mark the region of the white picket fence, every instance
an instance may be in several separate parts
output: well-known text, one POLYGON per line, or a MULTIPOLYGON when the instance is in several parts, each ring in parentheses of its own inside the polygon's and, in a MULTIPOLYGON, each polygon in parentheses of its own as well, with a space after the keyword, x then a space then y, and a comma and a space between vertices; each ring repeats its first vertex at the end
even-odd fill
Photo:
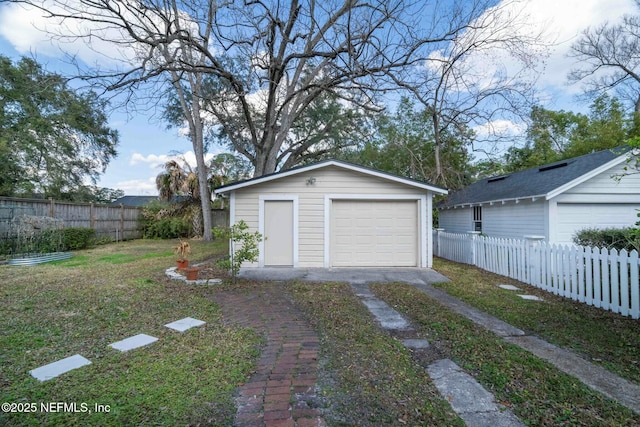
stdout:
POLYGON ((548 244, 539 238, 519 239, 508 239, 485 237, 472 233, 467 234, 447 233, 440 230, 434 233, 434 255, 458 262, 471 264, 488 271, 512 278, 562 296, 636 319, 640 318, 640 259, 636 249, 630 252, 569 245, 548 244))

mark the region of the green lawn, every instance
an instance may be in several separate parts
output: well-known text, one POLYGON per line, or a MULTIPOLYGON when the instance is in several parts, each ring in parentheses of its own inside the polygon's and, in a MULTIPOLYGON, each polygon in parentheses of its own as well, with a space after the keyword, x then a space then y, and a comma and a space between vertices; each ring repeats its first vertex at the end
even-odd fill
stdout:
MULTIPOLYGON (((0 266, 0 394, 3 402, 38 403, 59 402, 109 406, 109 413, 58 413, 0 414, 0 425, 232 425, 235 412, 232 393, 254 370, 262 339, 250 330, 225 326, 212 296, 216 292, 231 290, 250 292, 262 283, 238 280, 214 286, 191 286, 165 278, 164 269, 174 264, 173 241, 141 240, 102 246, 80 252, 70 260, 30 267, 0 266), (42 383, 29 376, 28 370, 78 353, 90 359, 92 364, 42 383), (142 332, 161 339, 150 346, 124 353, 108 348, 108 344, 142 332), (207 321, 205 326, 180 333, 165 328, 163 324, 188 316, 207 321)), ((602 396, 547 363, 504 341, 446 308, 411 286, 400 284, 372 285, 374 292, 412 320, 420 336, 432 341, 431 353, 421 356, 403 347, 397 338, 382 330, 346 284, 283 283, 282 289, 301 310, 322 338, 318 395, 329 426, 431 425, 453 426, 462 424, 428 378, 424 367, 436 358, 451 357, 530 425, 640 425, 640 417, 602 396)), ((459 264, 436 260, 435 268, 453 280, 436 286, 514 325, 552 341, 577 350, 632 380, 638 380, 639 322, 553 296, 502 277, 459 264), (546 299, 543 303, 528 302, 496 287, 497 283, 512 283, 546 299)), ((193 262, 226 254, 225 244, 192 242, 193 262)))
MULTIPOLYGON (((93 410, 95 404, 108 405, 110 413, 42 413, 0 414, 0 425, 181 425, 205 422, 215 425, 229 425, 236 412, 232 397, 235 389, 250 374, 261 340, 251 331, 223 326, 218 307, 209 300, 207 288, 186 286, 183 282, 171 282, 164 277, 164 269, 175 264, 171 241, 140 240, 103 246, 80 252, 70 260, 29 267, 0 266, 0 318, 4 320, 0 333, 0 388, 3 402, 36 403, 60 402, 86 404, 93 410), (93 363, 43 383, 32 378, 28 371, 77 353, 87 358, 93 363), (139 333, 144 333, 160 338, 157 343, 125 353, 108 348, 108 344, 139 333), (189 316, 206 321, 207 325, 180 333, 164 328, 164 324, 189 316)), ((194 260, 209 258, 227 250, 225 245, 192 242, 194 260)))
POLYGON ((640 382, 640 320, 636 320, 552 294, 531 286, 469 266, 440 259, 435 259, 433 268, 450 278, 451 282, 441 283, 436 286, 478 308, 532 334, 537 335, 548 341, 564 347, 570 348, 619 375, 633 381, 640 382), (545 302, 538 303, 524 300, 517 296, 520 292, 542 297, 545 302), (512 284, 521 288, 523 292, 508 291, 498 288, 497 284, 512 284))

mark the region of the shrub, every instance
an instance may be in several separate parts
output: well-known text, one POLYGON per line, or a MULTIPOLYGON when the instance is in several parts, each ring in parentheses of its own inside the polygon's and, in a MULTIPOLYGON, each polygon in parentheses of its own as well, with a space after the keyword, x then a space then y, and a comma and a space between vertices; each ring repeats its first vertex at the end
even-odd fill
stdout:
POLYGON ((231 274, 235 277, 238 273, 243 262, 253 262, 257 261, 259 253, 258 243, 262 240, 262 235, 258 232, 252 232, 248 231, 249 228, 243 219, 229 228, 222 228, 216 227, 213 231, 215 238, 231 239, 231 256, 217 262, 218 266, 231 271, 231 274))
POLYGON ((191 233, 191 221, 176 206, 164 204, 157 202, 153 202, 143 207, 140 218, 144 238, 157 239, 172 239, 177 238, 190 237, 191 233))
POLYGON ((163 218, 150 223, 144 228, 144 237, 154 239, 171 239, 176 238, 189 237, 191 229, 191 223, 183 218, 179 218, 163 218))
POLYGON ((74 227, 70 228, 65 228, 62 232, 62 245, 65 250, 76 250, 85 249, 96 244, 96 231, 90 228, 74 227))
POLYGON ((628 251, 635 249, 640 251, 640 237, 635 228, 631 227, 625 228, 611 228, 601 229, 589 228, 578 231, 573 237, 573 241, 576 245, 612 249, 614 248, 618 250, 626 249, 628 251))

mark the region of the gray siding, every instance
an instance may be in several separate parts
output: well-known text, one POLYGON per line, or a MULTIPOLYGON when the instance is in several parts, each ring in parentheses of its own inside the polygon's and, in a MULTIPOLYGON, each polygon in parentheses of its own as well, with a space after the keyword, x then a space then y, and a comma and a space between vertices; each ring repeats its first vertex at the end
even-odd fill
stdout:
POLYGON ((504 205, 499 204, 489 205, 483 205, 482 210, 483 219, 482 229, 483 233, 491 237, 512 238, 521 238, 526 235, 545 235, 545 212, 543 200, 538 200, 534 202, 529 201, 509 202, 504 205))
POLYGON ((447 209, 439 211, 439 227, 445 229, 445 232, 456 233, 465 233, 472 230, 472 208, 457 208, 455 209, 447 209))

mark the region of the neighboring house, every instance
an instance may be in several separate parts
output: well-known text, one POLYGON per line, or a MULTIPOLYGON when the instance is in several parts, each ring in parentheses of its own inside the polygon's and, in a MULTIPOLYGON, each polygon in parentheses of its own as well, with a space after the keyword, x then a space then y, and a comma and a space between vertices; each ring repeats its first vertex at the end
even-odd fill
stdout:
POLYGON ((159 200, 158 196, 123 196, 110 203, 110 205, 118 206, 121 205, 131 207, 141 207, 146 205, 151 202, 159 200))
POLYGON ((230 224, 244 220, 252 229, 260 232, 265 238, 260 244, 259 260, 250 267, 276 266, 307 267, 417 267, 430 268, 432 263, 432 198, 434 194, 447 194, 445 190, 429 184, 336 160, 329 160, 223 186, 216 189, 216 194, 228 194, 230 201, 230 224))
MULTIPOLYGON (((132 207, 142 207, 152 202, 156 202, 160 201, 159 196, 152 196, 143 195, 139 196, 125 196, 121 197, 110 203, 110 205, 118 206, 120 205, 132 207)), ((173 197, 170 203, 179 203, 185 200, 188 197, 179 195, 173 197)))
POLYGON ((436 206, 439 211, 439 226, 449 232, 459 233, 471 231, 480 231, 487 236, 521 238, 526 235, 544 236, 551 243, 572 243, 572 237, 577 231, 586 228, 629 227, 637 221, 637 211, 640 207, 640 174, 628 175, 617 181, 612 176, 622 174, 627 160, 631 154, 628 147, 615 148, 565 160, 534 168, 481 180, 457 192, 451 194, 436 206))

